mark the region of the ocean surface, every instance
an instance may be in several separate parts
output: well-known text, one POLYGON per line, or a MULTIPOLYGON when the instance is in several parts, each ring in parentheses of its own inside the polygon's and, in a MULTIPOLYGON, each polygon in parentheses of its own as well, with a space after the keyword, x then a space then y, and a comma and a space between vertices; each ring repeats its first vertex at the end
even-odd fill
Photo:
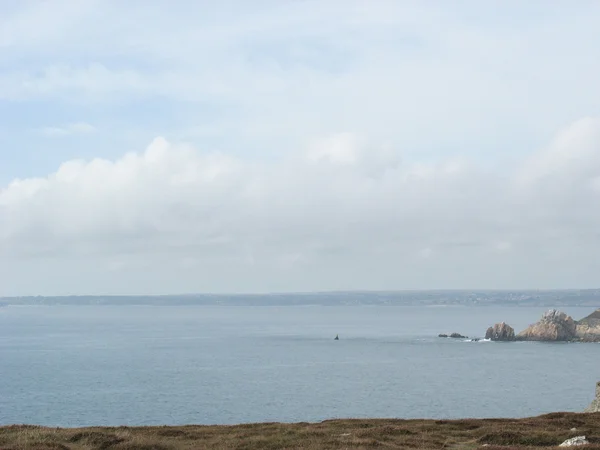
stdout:
MULTIPOLYGON (((317 421, 333 418, 367 418, 382 417, 415 418, 522 417, 557 411, 581 411, 593 400, 595 382, 600 380, 600 344, 494 343, 436 338, 438 334, 456 332, 481 338, 489 325, 504 320, 518 330, 538 320, 546 308, 504 307, 398 307, 374 306, 236 307, 90 306, 12 307, 0 308, 0 424, 26 423, 53 426, 186 424, 228 424, 265 421, 317 421)), ((566 308, 576 320, 590 313, 593 308, 566 308)))

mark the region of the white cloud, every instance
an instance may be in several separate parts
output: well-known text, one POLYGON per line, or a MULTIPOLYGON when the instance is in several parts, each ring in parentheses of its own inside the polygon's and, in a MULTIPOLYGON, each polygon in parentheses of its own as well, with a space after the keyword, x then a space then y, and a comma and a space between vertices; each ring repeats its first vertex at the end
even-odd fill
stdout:
POLYGON ((512 246, 510 242, 504 241, 500 241, 495 244, 495 247, 498 252, 509 252, 512 246))
MULTIPOLYGON (((468 284, 485 266, 490 273, 475 281, 497 287, 507 266, 532 264, 544 267, 555 278, 541 277, 530 267, 514 282, 528 284, 560 282, 564 265, 573 264, 573 251, 577 250, 577 266, 595 267, 600 244, 600 192, 580 187, 600 176, 597 157, 600 152, 600 121, 585 119, 563 130, 548 148, 509 177, 457 161, 435 164, 399 164, 399 154, 378 146, 356 145, 361 140, 347 133, 327 137, 308 149, 304 156, 277 163, 258 164, 157 138, 142 153, 129 153, 117 160, 68 161, 48 177, 16 180, 0 191, 0 248, 3 256, 25 265, 46 258, 85 266, 102 259, 110 270, 143 272, 158 261, 169 266, 198 270, 213 280, 205 290, 270 289, 278 285, 271 277, 287 280, 289 290, 298 287, 288 278, 318 270, 326 279, 305 280, 306 287, 343 287, 343 273, 354 274, 345 287, 442 287, 453 273, 452 287, 468 284), (553 166, 548 179, 540 180, 561 148, 576 156, 553 166), (241 276, 235 289, 226 283, 227 274, 246 270, 255 277, 251 281, 241 276), (561 197, 557 199, 545 187, 553 179, 561 181, 561 197), (375 176, 364 168, 387 161, 386 169, 375 176), (413 285, 424 273, 429 273, 429 285, 413 285), (521 183, 530 174, 526 191, 521 183)), ((187 285, 204 290, 187 278, 187 285)))
POLYGON ((597 54, 599 8, 591 3, 575 8, 533 2, 529 10, 509 2, 498 7, 496 20, 474 0, 453 8, 441 3, 381 1, 367 7, 360 1, 305 2, 262 2, 250 9, 243 4, 207 9, 190 1, 175 11, 168 2, 154 0, 144 9, 120 2, 82 1, 78 8, 53 8, 34 3, 13 14, 5 14, 0 29, 5 31, 3 52, 8 63, 0 67, 0 98, 16 101, 41 99, 70 104, 120 103, 146 98, 228 109, 224 134, 237 134, 252 121, 253 127, 283 134, 282 139, 346 130, 391 141, 412 150, 423 147, 423 136, 427 136, 427 147, 455 146, 504 138, 507 129, 541 134, 544 139, 560 124, 593 110, 600 101, 600 93, 595 87, 600 71, 597 54))
POLYGON ((22 176, 0 190, 0 270, 10 282, 0 288, 15 292, 57 292, 69 286, 78 291, 156 291, 430 287, 587 285, 596 283, 600 171, 599 77, 600 5, 589 1, 574 6, 549 1, 503 2, 492 9, 476 0, 450 5, 442 2, 334 0, 326 2, 226 1, 208 9, 204 3, 182 0, 178 9, 164 0, 135 1, 95 0, 40 2, 0 2, 0 107, 7 112, 0 141, 0 183, 22 176), (107 130, 82 145, 80 139, 36 139, 32 131, 56 138, 95 132, 93 124, 67 122, 72 117, 89 118, 107 130), (68 284, 60 280, 63 273, 74 274, 68 284))
POLYGON ((433 250, 430 248, 425 248, 419 251, 419 256, 422 258, 426 259, 431 257, 433 253, 433 250))
POLYGON ((73 123, 58 127, 54 126, 44 127, 39 130, 44 136, 51 137, 62 137, 79 134, 87 134, 95 132, 96 128, 92 125, 84 122, 80 122, 76 123, 73 123))
POLYGON ((355 136, 350 133, 342 133, 317 142, 309 149, 308 154, 309 159, 316 162, 324 160, 334 164, 349 165, 354 165, 358 161, 359 144, 355 136))

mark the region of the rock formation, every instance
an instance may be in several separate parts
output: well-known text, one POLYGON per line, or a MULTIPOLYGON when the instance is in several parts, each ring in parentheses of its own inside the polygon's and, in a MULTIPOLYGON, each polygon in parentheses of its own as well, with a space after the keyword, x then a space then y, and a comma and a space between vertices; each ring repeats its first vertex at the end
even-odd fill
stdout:
POLYGON ((596 396, 589 407, 585 410, 586 413, 599 412, 600 412, 600 383, 599 381, 596 385, 596 396))
POLYGON ((560 443, 559 447, 583 446, 587 445, 590 443, 589 442, 586 438, 586 436, 578 436, 573 438, 565 440, 561 445, 560 443))
POLYGON ((577 340, 576 327, 576 322, 569 316, 562 312, 553 309, 544 313, 540 321, 532 325, 517 335, 517 340, 532 341, 566 341, 577 340))
POLYGON ((588 316, 581 320, 576 322, 576 335, 579 340, 586 341, 592 341, 596 342, 600 341, 600 309, 594 312, 588 316))
POLYGON ((551 309, 543 314, 542 319, 521 332, 515 336, 512 328, 504 322, 496 324, 488 329, 485 338, 497 341, 511 341, 515 340, 526 341, 568 341, 591 342, 600 342, 600 308, 580 321, 574 321, 571 317, 564 313, 555 309, 551 309))
POLYGON ((468 337, 469 336, 464 336, 459 333, 454 333, 456 332, 452 333, 451 333, 449 337, 451 338, 460 339, 467 339, 468 337))
POLYGON ((450 335, 446 334, 439 334, 438 337, 443 338, 458 338, 467 339, 468 337, 469 336, 464 336, 459 333, 451 333, 450 335))
POLYGON ((514 341, 516 338, 514 329, 508 325, 504 322, 498 323, 493 326, 488 328, 485 337, 486 339, 490 339, 493 341, 514 341))

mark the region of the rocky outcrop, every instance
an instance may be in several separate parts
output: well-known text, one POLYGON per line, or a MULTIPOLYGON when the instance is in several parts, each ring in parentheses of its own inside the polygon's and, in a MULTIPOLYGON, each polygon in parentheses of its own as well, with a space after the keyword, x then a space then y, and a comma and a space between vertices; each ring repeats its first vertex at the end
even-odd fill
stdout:
POLYGON ((438 337, 443 338, 453 338, 468 339, 468 336, 464 336, 459 333, 451 333, 450 335, 446 334, 439 334, 438 337))
POLYGON ((488 328, 486 332, 485 338, 494 341, 512 341, 516 340, 515 333, 514 329, 504 322, 498 323, 493 326, 488 328))
POLYGON ((449 337, 451 338, 460 339, 467 339, 468 337, 469 336, 464 336, 459 333, 451 333, 449 337))
POLYGON ((495 341, 511 341, 515 340, 526 341, 566 341, 589 342, 600 342, 600 308, 580 321, 575 321, 569 316, 563 312, 552 309, 543 314, 542 319, 521 332, 515 336, 513 329, 504 322, 496 324, 492 327, 488 328, 485 337, 495 341))
POLYGON ((576 322, 576 335, 579 340, 583 341, 600 342, 600 309, 594 312, 588 316, 581 320, 576 322))
POLYGON ((560 443, 559 447, 583 446, 587 445, 590 443, 589 442, 586 438, 586 436, 578 436, 573 438, 565 440, 561 445, 560 443))
POLYGON ((589 407, 585 410, 586 413, 599 412, 600 412, 600 383, 599 381, 596 385, 596 396, 589 407))
POLYGON ((567 341, 578 340, 576 332, 576 323, 571 317, 560 311, 553 309, 544 313, 540 321, 532 325, 517 335, 517 340, 532 341, 567 341))

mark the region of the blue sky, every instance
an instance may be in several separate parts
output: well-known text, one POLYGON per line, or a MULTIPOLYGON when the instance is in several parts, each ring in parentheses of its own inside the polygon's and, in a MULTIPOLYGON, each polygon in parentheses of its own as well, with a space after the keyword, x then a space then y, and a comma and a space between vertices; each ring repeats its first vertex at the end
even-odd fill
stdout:
MULTIPOLYGON (((1 2, 0 7, 0 246, 11 282, 0 288, 0 294, 40 293, 306 290, 336 288, 557 287, 594 284, 595 274, 558 267, 548 275, 511 269, 565 257, 559 247, 544 259, 533 243, 547 226, 548 237, 567 235, 588 250, 597 216, 583 212, 594 209, 596 172, 598 147, 595 118, 600 117, 600 3, 591 0, 568 3, 560 1, 324 1, 194 2, 83 0, 1 2), (46 271, 49 259, 62 271, 79 273, 78 281, 65 284, 46 271), (95 226, 81 219, 85 202, 103 213, 95 226), (477 241, 459 256, 447 252, 448 242, 477 241), (172 173, 152 169, 151 144, 162 148, 157 160, 172 173), (155 250, 130 248, 136 240, 151 239, 156 241, 155 250), (549 194, 548 177, 562 181, 565 192, 549 194), (61 164, 82 160, 65 180, 61 164), (362 263, 376 259, 381 275, 373 275, 362 263), (468 276, 484 262, 490 265, 485 275, 468 276), (166 266, 141 267, 141 261, 170 261, 166 266), (538 216, 523 224, 523 212, 540 209, 538 216), (106 240, 111 251, 100 255, 93 250, 106 240), (404 277, 387 268, 391 263, 406 268, 404 277), (452 230, 430 224, 455 220, 452 230), (319 228, 319 217, 328 219, 333 229, 319 228), (465 216, 495 218, 475 224, 465 216), (191 177, 183 192, 176 180, 191 177), (142 282, 148 272, 156 274, 151 284, 142 282), (168 269, 180 265, 189 269, 181 274, 168 269), (487 247, 503 256, 490 260, 487 247), (415 272, 413 259, 425 265, 415 272), (465 188, 482 197, 465 196, 465 188), (27 281, 35 273, 35 290, 27 281), (27 244, 42 241, 37 251, 27 244), (458 275, 447 268, 463 267, 458 275), (578 224, 564 224, 566 216, 578 224)), ((587 267, 594 263, 571 248, 571 256, 587 267)))

